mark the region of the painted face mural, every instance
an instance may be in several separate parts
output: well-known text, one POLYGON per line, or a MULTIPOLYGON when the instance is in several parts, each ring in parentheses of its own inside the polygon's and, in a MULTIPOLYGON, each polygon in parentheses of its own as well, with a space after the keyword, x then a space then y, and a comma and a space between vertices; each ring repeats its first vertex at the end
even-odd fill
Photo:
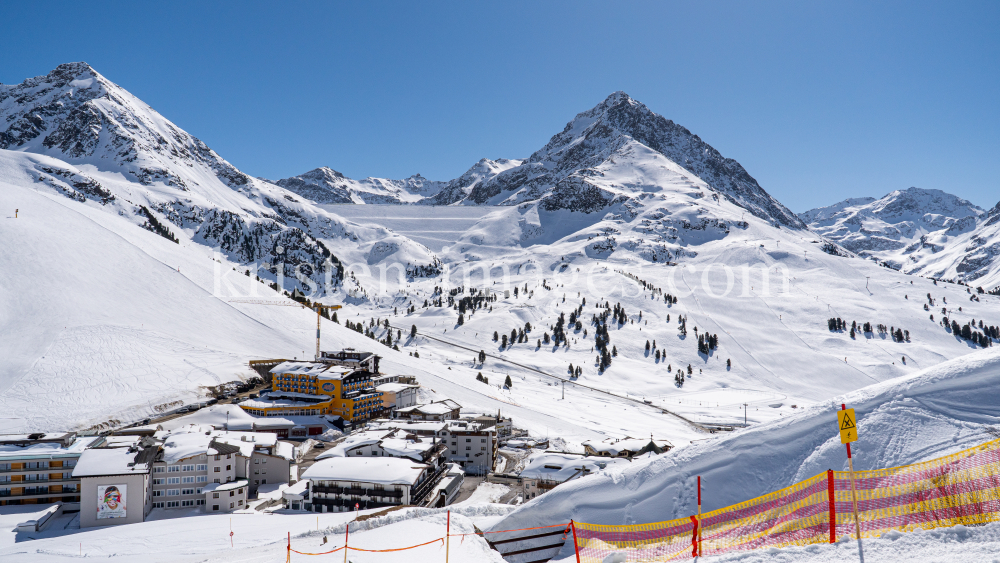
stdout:
POLYGON ((121 492, 114 486, 109 486, 105 491, 103 502, 110 510, 116 510, 121 503, 121 492))

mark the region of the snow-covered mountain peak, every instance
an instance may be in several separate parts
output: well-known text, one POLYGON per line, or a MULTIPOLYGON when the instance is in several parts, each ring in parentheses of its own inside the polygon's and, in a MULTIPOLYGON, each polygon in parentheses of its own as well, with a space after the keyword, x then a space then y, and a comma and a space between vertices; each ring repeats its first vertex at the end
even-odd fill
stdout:
POLYGON ((299 175, 279 180, 274 183, 321 204, 402 204, 417 203, 426 198, 434 197, 446 183, 426 179, 418 173, 401 180, 386 179, 369 177, 361 180, 354 180, 337 171, 327 167, 320 167, 299 175))
POLYGON ((884 251, 893 251, 909 248, 914 241, 931 233, 939 232, 940 236, 951 236, 972 230, 984 211, 979 207, 966 200, 940 190, 911 187, 904 190, 896 190, 878 199, 870 198, 851 198, 830 206, 810 210, 798 215, 816 231, 855 252, 876 255, 881 259, 900 264, 899 257, 880 254, 884 251))
POLYGON ((816 232, 856 253, 875 258, 903 271, 938 277, 972 280, 982 276, 990 269, 982 257, 996 255, 996 250, 978 250, 991 245, 982 242, 992 237, 978 235, 989 218, 983 209, 967 200, 940 190, 911 187, 907 189, 893 191, 880 198, 850 198, 836 204, 809 210, 798 215, 816 232))
MULTIPOLYGON (((286 277, 288 284, 313 289, 329 280, 336 287, 343 270, 328 244, 353 260, 381 261, 393 255, 408 265, 408 271, 433 272, 436 259, 425 247, 384 230, 357 226, 298 200, 292 193, 272 183, 246 175, 193 136, 176 126, 149 106, 83 62, 63 64, 46 75, 27 79, 19 85, 0 85, 0 163, 24 185, 40 184, 81 203, 92 202, 109 212, 130 218, 137 224, 177 241, 189 237, 191 241, 220 249, 236 262, 269 264, 260 276, 286 277), (395 251, 371 254, 372 246, 390 239, 395 251), (294 270, 311 279, 311 283, 295 278, 294 270), (278 273, 275 263, 283 263, 285 271, 278 273)), ((330 169, 316 169, 316 176, 329 175, 333 181, 344 176, 330 169)), ((404 181, 421 189, 430 183, 418 176, 404 181)))
POLYGON ((616 183, 609 178, 636 177, 635 171, 650 167, 679 166, 684 173, 699 180, 734 204, 771 223, 796 228, 806 227, 793 213, 764 191, 739 163, 725 157, 687 129, 663 117, 623 92, 615 92, 594 107, 577 115, 543 147, 530 156, 525 163, 503 173, 471 190, 468 200, 478 204, 512 205, 545 199, 547 208, 569 208, 591 212, 605 208, 621 197, 632 198, 635 194, 662 191, 665 186, 616 183), (562 192, 562 196, 554 199, 553 192, 562 192), (635 158, 640 154, 644 155, 642 163, 635 158))

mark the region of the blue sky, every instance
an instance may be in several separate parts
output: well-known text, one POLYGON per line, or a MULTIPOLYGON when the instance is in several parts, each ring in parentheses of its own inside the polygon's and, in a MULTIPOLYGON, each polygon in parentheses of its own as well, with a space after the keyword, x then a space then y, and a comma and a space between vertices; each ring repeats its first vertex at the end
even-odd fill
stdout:
POLYGON ((574 116, 619 89, 689 129, 746 168, 764 188, 796 212, 863 194, 877 196, 910 186, 943 189, 990 208, 1000 200, 1000 9, 1000 2, 445 2, 264 3, 248 2, 5 3, 0 21, 0 82, 10 84, 47 72, 62 62, 84 60, 250 174, 277 179, 325 165, 351 176, 405 177, 415 173, 443 181, 459 175, 480 158, 527 157, 574 116))

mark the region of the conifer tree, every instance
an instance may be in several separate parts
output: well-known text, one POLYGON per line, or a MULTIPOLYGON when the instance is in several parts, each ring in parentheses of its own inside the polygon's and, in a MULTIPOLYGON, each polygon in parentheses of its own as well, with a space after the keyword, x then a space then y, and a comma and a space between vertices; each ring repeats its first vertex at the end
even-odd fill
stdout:
POLYGON ((504 385, 508 388, 512 388, 512 381, 509 375, 507 375, 505 381, 504 385))

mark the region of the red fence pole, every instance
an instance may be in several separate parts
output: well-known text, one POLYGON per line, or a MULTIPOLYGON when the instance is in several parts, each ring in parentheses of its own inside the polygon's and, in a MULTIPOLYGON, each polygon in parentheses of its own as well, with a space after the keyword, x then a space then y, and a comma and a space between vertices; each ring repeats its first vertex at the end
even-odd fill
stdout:
POLYGON ((344 563, 348 563, 348 550, 349 528, 349 523, 345 525, 345 535, 344 558, 344 563))
POLYGON ((691 516, 690 518, 693 524, 692 535, 692 557, 698 557, 698 546, 699 524, 697 517, 691 516))
POLYGON ((578 543, 577 540, 577 536, 575 528, 575 523, 571 518, 570 524, 572 531, 574 545, 574 549, 577 563, 581 563, 578 543))
POLYGON ((701 530, 702 510, 701 487, 701 478, 699 475, 697 480, 698 484, 698 499, 697 497, 698 505, 698 520, 699 522, 697 538, 698 544, 697 546, 698 550, 698 555, 702 555, 702 534, 701 530))
POLYGON ((827 474, 828 486, 829 519, 830 524, 829 543, 836 543, 836 512, 835 499, 834 478, 834 474, 832 470, 828 470, 827 474))
POLYGON ((286 563, 290 563, 290 555, 291 551, 290 544, 290 532, 288 532, 288 539, 287 548, 286 563))

